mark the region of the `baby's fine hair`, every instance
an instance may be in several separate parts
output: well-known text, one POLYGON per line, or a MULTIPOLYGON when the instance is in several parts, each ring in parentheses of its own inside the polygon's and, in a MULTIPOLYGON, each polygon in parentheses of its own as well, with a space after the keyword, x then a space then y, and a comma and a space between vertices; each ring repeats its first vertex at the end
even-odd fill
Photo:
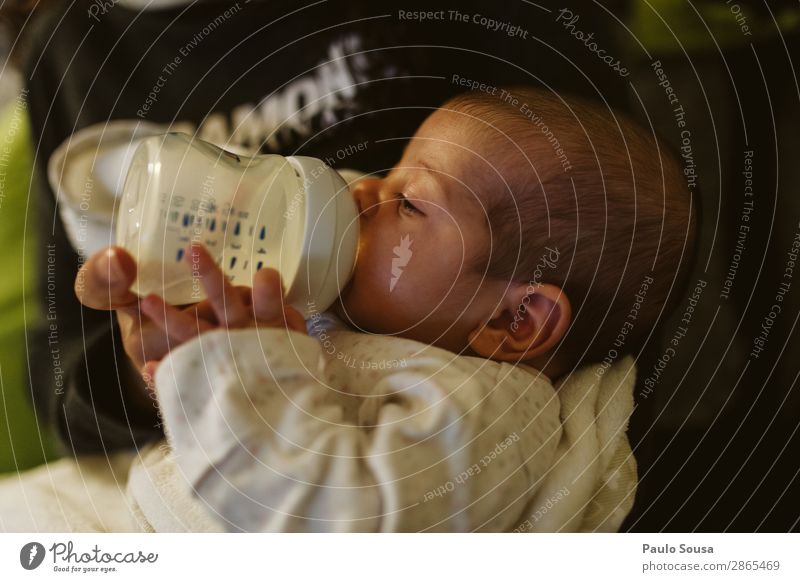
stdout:
POLYGON ((493 243, 477 266, 493 278, 528 283, 532 291, 538 284, 549 283, 562 287, 572 305, 573 322, 557 349, 572 365, 618 359, 623 353, 635 353, 683 298, 695 259, 700 192, 689 188, 678 157, 663 141, 628 118, 598 103, 535 88, 513 87, 487 92, 470 92, 451 99, 442 107, 464 116, 464 128, 492 147, 503 148, 503 167, 496 169, 507 183, 506 191, 490 193, 486 214, 493 243))

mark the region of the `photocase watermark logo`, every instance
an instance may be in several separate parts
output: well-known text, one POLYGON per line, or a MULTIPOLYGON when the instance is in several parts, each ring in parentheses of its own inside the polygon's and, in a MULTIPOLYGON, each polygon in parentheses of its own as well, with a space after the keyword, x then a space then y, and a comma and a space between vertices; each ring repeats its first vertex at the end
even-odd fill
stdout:
POLYGON ((522 301, 518 306, 514 314, 514 319, 511 325, 511 331, 516 332, 519 328, 519 323, 525 319, 527 315, 527 308, 533 296, 538 288, 542 286, 542 280, 545 269, 555 270, 559 261, 560 253, 557 247, 553 249, 549 247, 545 247, 546 252, 535 266, 534 271, 528 285, 525 296, 522 301))
POLYGON ((88 16, 98 22, 100 22, 99 15, 106 15, 120 0, 94 0, 87 12, 88 16))
POLYGON ((392 276, 390 280, 389 287, 390 292, 392 292, 403 272, 403 268, 407 266, 412 256, 411 246, 412 242, 409 235, 406 235, 401 238, 399 245, 394 247, 393 250, 395 256, 392 260, 392 268, 391 270, 392 276))
POLYGON ((22 567, 27 570, 33 570, 40 566, 44 559, 46 554, 44 546, 37 542, 29 542, 23 546, 20 552, 20 562, 22 567))
POLYGON ((20 554, 20 565, 26 570, 33 570, 42 565, 45 559, 49 556, 53 562, 46 569, 52 568, 53 572, 76 573, 98 573, 103 574, 122 571, 121 568, 128 568, 135 564, 153 564, 157 562, 160 554, 153 552, 135 551, 105 551, 96 544, 90 548, 77 548, 71 540, 65 542, 55 542, 47 549, 39 542, 30 542, 21 547, 20 554))

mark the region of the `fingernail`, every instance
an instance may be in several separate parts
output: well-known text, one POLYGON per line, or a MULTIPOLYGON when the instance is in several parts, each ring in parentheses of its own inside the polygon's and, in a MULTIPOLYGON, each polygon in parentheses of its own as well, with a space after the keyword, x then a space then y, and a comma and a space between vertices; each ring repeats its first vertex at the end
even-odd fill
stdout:
POLYGON ((114 283, 126 279, 126 274, 122 266, 116 253, 113 249, 109 249, 106 254, 107 266, 109 277, 109 282, 114 283))

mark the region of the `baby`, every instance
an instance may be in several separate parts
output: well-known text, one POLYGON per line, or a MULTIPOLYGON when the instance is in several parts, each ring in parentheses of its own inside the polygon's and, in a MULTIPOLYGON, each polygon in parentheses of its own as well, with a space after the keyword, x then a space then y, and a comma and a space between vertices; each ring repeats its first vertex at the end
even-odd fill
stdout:
MULTIPOLYGON (((151 295, 138 302, 124 287, 136 274, 131 258, 117 248, 98 258, 117 279, 118 310, 126 348, 137 368, 154 381, 173 458, 158 456, 149 468, 169 472, 173 462, 221 529, 257 531, 315 530, 400 531, 414 530, 507 531, 524 524, 578 441, 561 437, 566 416, 550 380, 561 377, 560 394, 581 364, 604 362, 581 377, 587 395, 623 353, 639 349, 659 319, 669 313, 687 281, 698 219, 679 165, 663 144, 625 118, 593 104, 527 87, 458 96, 431 114, 409 142, 400 161, 384 178, 363 178, 352 187, 360 213, 359 250, 353 276, 330 314, 316 314, 307 322, 283 301, 277 272, 259 270, 251 288, 232 288, 204 249, 194 246, 186 256, 197 264, 209 299, 198 305, 178 309, 151 295)), ((624 431, 625 416, 605 445, 584 461, 587 467, 603 461, 602 474, 629 475, 618 504, 629 508, 635 486, 635 465, 615 434, 624 431)), ((576 498, 585 508, 611 477, 603 477, 576 498)), ((616 529, 626 511, 609 522, 603 527, 616 529)))

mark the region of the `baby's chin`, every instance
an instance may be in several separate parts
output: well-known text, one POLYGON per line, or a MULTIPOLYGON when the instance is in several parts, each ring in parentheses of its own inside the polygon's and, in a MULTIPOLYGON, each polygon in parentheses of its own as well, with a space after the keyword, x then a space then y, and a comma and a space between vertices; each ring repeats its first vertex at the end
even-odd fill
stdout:
POLYGON ((349 303, 348 299, 351 295, 350 283, 342 291, 339 296, 329 309, 340 319, 346 324, 351 327, 362 331, 366 331, 358 320, 355 311, 352 307, 348 308, 349 303))
POLYGON ((352 327, 365 331, 372 331, 368 322, 372 315, 369 311, 365 312, 371 304, 369 300, 372 296, 369 291, 370 287, 365 288, 356 266, 356 270, 352 275, 347 283, 342 289, 334 304, 329 308, 339 318, 352 327))
POLYGON ((336 316, 349 324, 351 323, 345 311, 344 307, 342 303, 342 296, 341 294, 330 308, 336 316))
POLYGON ((384 322, 381 316, 386 312, 374 308, 363 293, 356 293, 354 288, 347 286, 342 292, 335 302, 330 308, 336 316, 353 329, 366 333, 386 335, 392 332, 382 328, 384 322))

